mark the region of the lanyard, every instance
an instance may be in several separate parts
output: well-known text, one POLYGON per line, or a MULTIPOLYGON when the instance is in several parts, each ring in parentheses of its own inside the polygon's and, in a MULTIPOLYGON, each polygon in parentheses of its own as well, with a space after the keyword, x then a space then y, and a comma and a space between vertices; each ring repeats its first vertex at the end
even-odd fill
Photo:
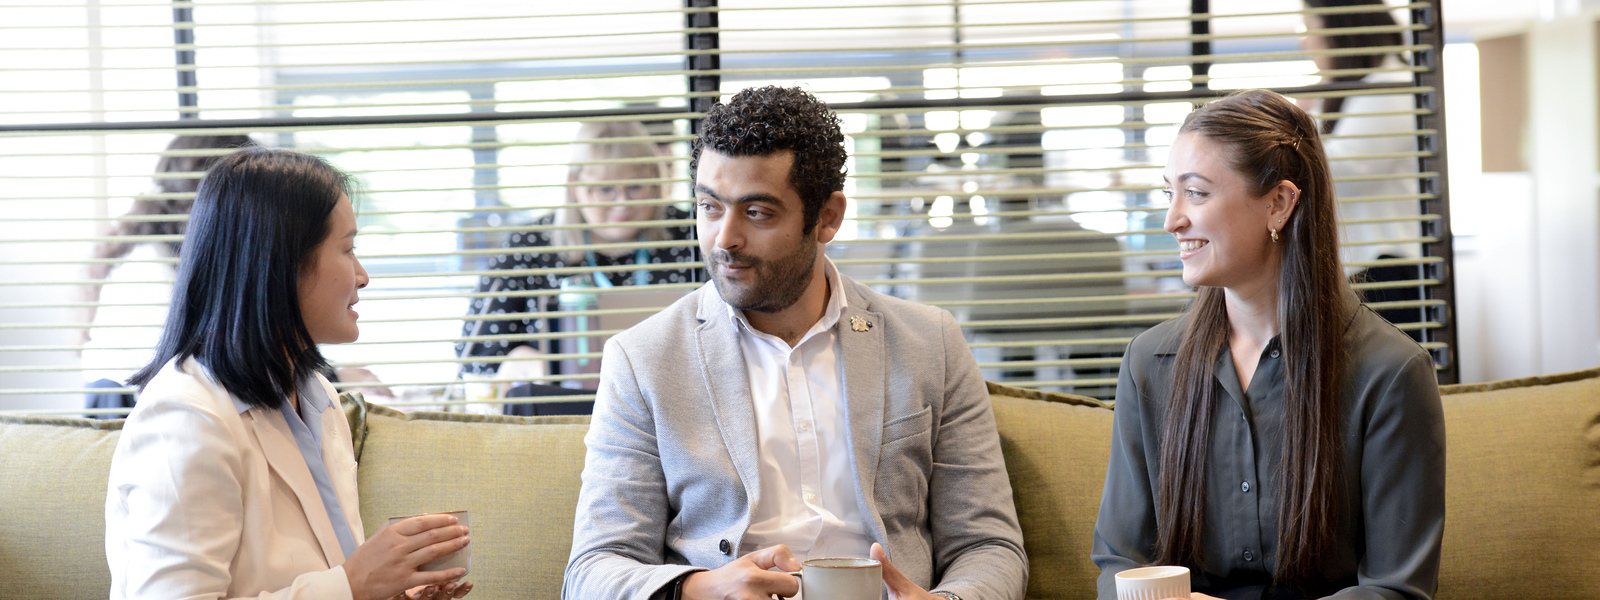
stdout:
MULTIPOLYGON (((634 271, 634 280, 633 285, 640 286, 649 285, 649 270, 643 266, 649 263, 648 251, 644 248, 638 248, 635 253, 634 264, 641 267, 634 271)), ((604 288, 612 288, 613 284, 605 272, 597 270, 594 274, 594 280, 597 287, 604 288)), ((585 256, 588 266, 598 268, 597 256, 593 250, 585 250, 585 256)), ((586 245, 591 243, 589 231, 584 230, 584 241, 586 245)), ((642 232, 638 237, 638 241, 645 242, 645 237, 642 232)))

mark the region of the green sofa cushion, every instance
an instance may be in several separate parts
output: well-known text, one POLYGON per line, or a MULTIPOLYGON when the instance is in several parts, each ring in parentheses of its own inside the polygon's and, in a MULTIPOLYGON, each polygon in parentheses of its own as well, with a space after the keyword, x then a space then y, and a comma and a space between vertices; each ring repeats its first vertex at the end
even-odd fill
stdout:
POLYGON ((0 516, 0 598, 44 598, 105 600, 111 585, 104 545, 104 514, 109 468, 123 421, 56 417, 0 416, 0 516))
POLYGON ((989 383, 989 389, 1010 481, 1029 560, 1028 598, 1094 598, 1099 570, 1088 558, 1109 456, 1113 414, 1109 406, 1091 398, 1020 389, 989 383))
POLYGON ((1442 389, 1447 427, 1447 510, 1439 599, 1589 599, 1600 595, 1600 368, 1579 372, 1482 384, 1447 386, 1442 389))
POLYGON ((458 510, 470 510, 472 546, 471 575, 475 588, 470 598, 558 599, 571 543, 573 520, 585 454, 583 439, 589 417, 521 417, 422 412, 406 413, 360 401, 358 394, 344 394, 345 406, 351 417, 357 450, 360 509, 368 537, 386 524, 388 517, 458 510))

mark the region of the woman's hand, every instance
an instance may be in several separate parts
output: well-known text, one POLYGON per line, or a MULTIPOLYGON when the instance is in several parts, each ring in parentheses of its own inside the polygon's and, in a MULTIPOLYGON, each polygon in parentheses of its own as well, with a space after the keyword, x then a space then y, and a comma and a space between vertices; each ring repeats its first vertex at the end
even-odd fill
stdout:
MULTIPOLYGON (((545 379, 548 375, 548 363, 543 354, 528 344, 514 347, 506 356, 506 360, 502 362, 496 374, 496 378, 503 379, 512 379, 523 382, 533 382, 545 379)), ((499 396, 503 398, 510 386, 516 384, 509 382, 499 383, 499 396)))
MULTIPOLYGON (((365 368, 355 367, 345 367, 336 370, 336 376, 340 382, 369 382, 382 384, 382 381, 373 372, 365 368)), ((382 385, 369 387, 343 388, 339 391, 351 391, 360 392, 366 395, 384 397, 394 400, 394 393, 387 387, 382 385)))
MULTIPOLYGON (((458 525, 459 521, 455 516, 439 514, 410 518, 386 528, 357 548, 343 565, 355 600, 372 600, 387 599, 422 586, 442 586, 465 575, 465 569, 457 568, 444 571, 418 571, 420 565, 465 548, 470 542, 467 527, 458 525)), ((465 594, 458 585, 451 593, 465 594)))
POLYGON ((421 586, 408 590, 404 594, 395 596, 389 600, 448 600, 462 598, 470 592, 473 586, 472 582, 453 582, 440 586, 421 586))

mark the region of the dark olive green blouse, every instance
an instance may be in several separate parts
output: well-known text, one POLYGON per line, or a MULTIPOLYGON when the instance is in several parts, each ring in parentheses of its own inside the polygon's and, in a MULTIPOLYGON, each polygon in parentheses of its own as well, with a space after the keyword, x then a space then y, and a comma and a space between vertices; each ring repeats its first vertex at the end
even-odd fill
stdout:
MULTIPOLYGON (((1284 372, 1276 336, 1263 351, 1248 390, 1241 390, 1230 352, 1225 346, 1218 358, 1203 530, 1204 566, 1193 573, 1193 590, 1225 598, 1431 598, 1436 591, 1445 511, 1445 432, 1434 364, 1427 351, 1366 307, 1349 312, 1345 344, 1351 360, 1343 389, 1343 468, 1335 549, 1322 568, 1322 579, 1301 591, 1269 589, 1275 556, 1284 401, 1284 372)), ((1173 366, 1185 316, 1156 326, 1133 340, 1124 357, 1117 391, 1111 456, 1091 554, 1101 571, 1097 589, 1100 600, 1116 599, 1114 573, 1151 562, 1157 529, 1155 504, 1163 423, 1171 392, 1173 366)))

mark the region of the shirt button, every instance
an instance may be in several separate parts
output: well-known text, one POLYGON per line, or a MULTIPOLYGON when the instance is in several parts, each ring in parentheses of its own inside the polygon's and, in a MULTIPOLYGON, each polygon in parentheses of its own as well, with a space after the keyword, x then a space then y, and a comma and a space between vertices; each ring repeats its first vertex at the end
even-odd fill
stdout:
POLYGON ((720 552, 725 555, 731 555, 731 545, 729 541, 725 539, 721 539, 718 547, 720 552))
POLYGON ((1280 354, 1280 349, 1274 348, 1270 353, 1270 357, 1274 359, 1278 358, 1280 354))
POLYGON ((1253 552, 1249 550, 1245 550, 1243 553, 1243 557, 1247 562, 1251 562, 1254 560, 1254 556, 1253 552))
POLYGON ((802 432, 810 432, 812 428, 809 421, 801 421, 798 428, 802 432))
POLYGON ((805 501, 809 504, 817 504, 817 496, 813 493, 806 493, 804 497, 805 501))
POLYGON ((1248 481, 1242 481, 1241 488, 1242 492, 1248 493, 1250 490, 1250 485, 1248 481))

